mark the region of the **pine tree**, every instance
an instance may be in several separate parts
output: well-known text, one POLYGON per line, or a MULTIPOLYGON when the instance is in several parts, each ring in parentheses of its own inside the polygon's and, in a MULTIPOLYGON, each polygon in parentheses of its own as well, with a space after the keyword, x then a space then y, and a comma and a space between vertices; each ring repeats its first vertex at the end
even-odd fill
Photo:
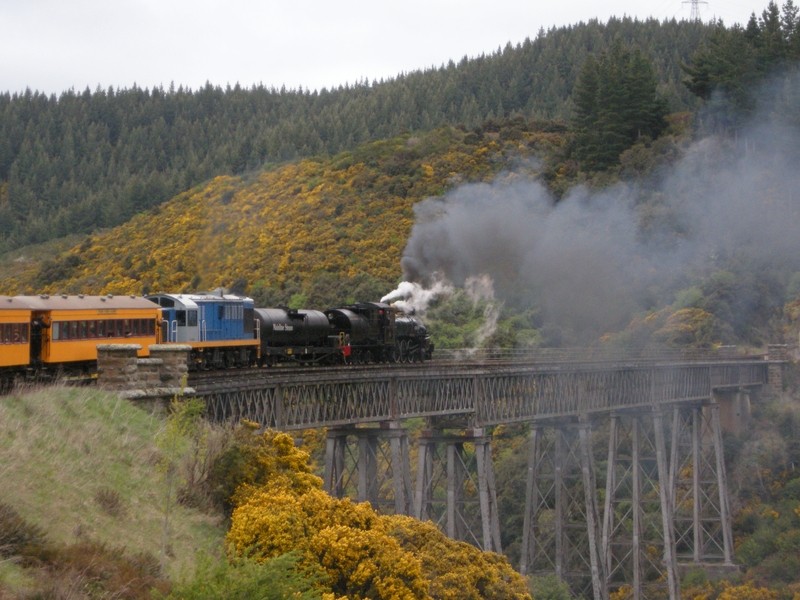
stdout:
POLYGON ((759 81, 784 73, 787 67, 800 57, 800 35, 798 31, 798 10, 791 0, 787 0, 781 12, 775 2, 771 1, 758 20, 753 13, 745 29, 737 25, 727 28, 719 21, 706 47, 699 49, 692 57, 689 65, 682 65, 682 69, 691 77, 685 83, 686 87, 699 97, 711 102, 708 113, 717 123, 725 127, 736 126, 753 112, 763 98, 759 96, 759 81))
POLYGON ((602 54, 598 62, 591 54, 585 62, 574 91, 575 112, 572 120, 575 154, 587 169, 602 169, 616 164, 621 153, 643 136, 657 138, 666 126, 667 103, 657 92, 657 82, 650 62, 638 48, 632 52, 618 40, 608 52, 602 54))
POLYGON ((797 60, 800 56, 800 23, 798 16, 800 9, 794 5, 793 0, 787 0, 782 8, 781 24, 787 53, 787 57, 791 60, 797 60))

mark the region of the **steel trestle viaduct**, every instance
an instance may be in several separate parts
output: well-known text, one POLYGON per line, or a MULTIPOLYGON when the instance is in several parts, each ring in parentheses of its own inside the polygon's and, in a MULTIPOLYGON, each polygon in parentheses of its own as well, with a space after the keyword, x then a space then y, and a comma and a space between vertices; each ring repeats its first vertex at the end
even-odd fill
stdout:
POLYGON ((501 551, 501 531, 488 427, 522 422, 530 426, 524 514, 519 570, 524 574, 557 574, 578 595, 607 600, 609 592, 629 584, 633 598, 680 598, 679 569, 689 566, 734 570, 731 520, 722 444, 723 425, 735 428, 742 413, 748 409, 751 394, 775 394, 780 388, 786 346, 770 346, 768 356, 692 359, 537 362, 462 362, 304 370, 252 370, 236 375, 191 375, 189 385, 205 400, 210 417, 220 421, 246 418, 267 427, 286 431, 327 427, 324 486, 330 494, 371 502, 376 509, 434 520, 448 536, 473 543, 486 550, 501 551), (413 441, 403 426, 403 420, 425 418, 425 429, 413 441))

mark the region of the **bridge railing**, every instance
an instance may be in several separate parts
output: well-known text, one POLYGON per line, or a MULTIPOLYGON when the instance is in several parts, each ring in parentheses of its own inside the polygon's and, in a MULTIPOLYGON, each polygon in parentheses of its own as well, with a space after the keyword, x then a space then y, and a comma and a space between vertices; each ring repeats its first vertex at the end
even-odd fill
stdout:
POLYGON ((755 359, 762 355, 748 354, 734 346, 720 346, 706 349, 690 348, 679 349, 675 348, 610 348, 606 347, 568 348, 479 348, 435 349, 434 360, 448 362, 473 361, 477 362, 492 361, 567 362, 594 362, 638 360, 655 361, 713 360, 743 358, 755 359))

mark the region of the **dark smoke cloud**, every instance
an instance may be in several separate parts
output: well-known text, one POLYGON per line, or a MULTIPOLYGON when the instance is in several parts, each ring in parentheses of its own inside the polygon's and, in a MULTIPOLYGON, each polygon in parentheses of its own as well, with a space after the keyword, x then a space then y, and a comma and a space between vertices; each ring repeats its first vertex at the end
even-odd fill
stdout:
POLYGON ((621 184, 600 192, 577 186, 557 204, 542 183, 500 176, 492 184, 464 184, 441 198, 430 198, 415 206, 416 220, 401 263, 407 280, 423 282, 438 272, 459 286, 469 277, 487 274, 494 280, 499 298, 514 304, 534 303, 543 310, 545 318, 574 331, 594 335, 624 327, 637 310, 673 302, 674 291, 695 277, 735 264, 757 276, 761 270, 776 269, 790 273, 800 268, 800 183, 798 153, 797 105, 798 78, 784 79, 779 96, 790 104, 780 117, 773 114, 734 136, 709 136, 690 145, 677 163, 646 184, 621 184))

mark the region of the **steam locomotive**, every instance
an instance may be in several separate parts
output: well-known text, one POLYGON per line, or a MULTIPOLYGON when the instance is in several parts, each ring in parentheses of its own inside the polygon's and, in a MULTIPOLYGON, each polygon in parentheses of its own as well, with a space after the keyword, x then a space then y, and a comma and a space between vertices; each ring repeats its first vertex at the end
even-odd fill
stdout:
POLYGON ((333 308, 323 312, 312 310, 294 310, 283 307, 279 308, 256 309, 255 314, 261 341, 261 364, 273 365, 284 362, 315 363, 331 364, 348 363, 358 364, 384 362, 404 363, 430 360, 434 348, 422 319, 399 312, 391 305, 373 302, 363 302, 339 308, 333 308))
POLYGON ((434 348, 423 322, 417 317, 400 313, 390 304, 363 302, 324 311, 277 308, 255 308, 252 299, 218 292, 195 294, 156 294, 145 297, 123 296, 32 296, 0 297, 0 386, 21 376, 60 375, 91 377, 96 369, 97 345, 105 343, 134 343, 142 346, 138 356, 147 357, 149 344, 179 343, 191 346, 190 369, 213 369, 293 363, 308 364, 359 364, 377 362, 412 362, 430 360, 434 348))

